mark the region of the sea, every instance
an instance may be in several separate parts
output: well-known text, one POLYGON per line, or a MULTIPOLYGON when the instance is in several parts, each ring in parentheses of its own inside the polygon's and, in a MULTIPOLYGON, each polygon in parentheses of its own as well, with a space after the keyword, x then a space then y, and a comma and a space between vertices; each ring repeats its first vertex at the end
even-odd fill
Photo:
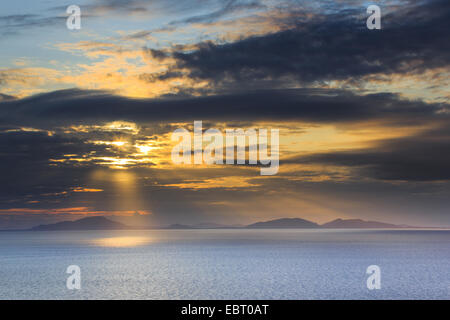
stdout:
POLYGON ((328 299, 450 299, 450 230, 419 230, 403 229, 399 230, 301 229, 203 229, 199 230, 48 231, 20 231, 0 232, 0 299, 242 299, 328 299), (68 286, 68 278, 74 275, 69 266, 76 266, 79 289, 68 286), (376 266, 379 286, 373 287, 373 273, 367 273, 369 266, 376 266))

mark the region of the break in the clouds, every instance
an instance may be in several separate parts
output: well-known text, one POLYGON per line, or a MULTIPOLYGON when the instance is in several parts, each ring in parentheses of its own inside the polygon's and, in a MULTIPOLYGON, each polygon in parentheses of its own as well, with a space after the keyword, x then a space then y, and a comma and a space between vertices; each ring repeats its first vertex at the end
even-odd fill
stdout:
MULTIPOLYGON (((326 210, 309 198, 332 197, 343 193, 339 198, 350 201, 352 192, 344 193, 341 185, 349 186, 358 183, 358 193, 372 193, 376 185, 380 196, 384 192, 380 185, 395 190, 383 196, 388 199, 381 215, 384 220, 397 221, 411 219, 408 207, 403 201, 392 218, 393 208, 401 204, 394 199, 408 196, 413 184, 421 183, 415 191, 438 198, 439 206, 445 206, 441 188, 448 185, 448 133, 448 104, 406 100, 392 94, 360 95, 338 90, 313 89, 289 89, 193 98, 128 99, 104 93, 75 90, 55 92, 2 103, 2 130, 0 134, 2 159, 2 195, 0 203, 5 215, 15 208, 29 209, 38 207, 42 215, 46 209, 85 208, 89 214, 118 214, 147 211, 153 212, 143 220, 147 224, 198 221, 240 221, 274 214, 275 208, 266 204, 267 211, 256 212, 245 206, 248 200, 270 194, 275 204, 286 197, 306 198, 287 210, 283 215, 304 215, 319 218, 356 214, 353 210, 336 204, 327 204, 326 210), (219 122, 226 122, 225 126, 250 127, 265 123, 273 127, 282 127, 288 141, 291 134, 299 134, 293 149, 287 148, 291 143, 282 139, 281 173, 279 177, 263 179, 246 167, 180 168, 172 167, 169 160, 170 144, 169 134, 183 121, 187 124, 200 117, 208 121, 205 126, 214 127, 219 122), (370 148, 341 145, 348 151, 324 148, 304 153, 310 144, 323 143, 334 137, 321 137, 321 126, 332 127, 352 135, 370 128, 380 135, 385 131, 406 131, 401 137, 385 139, 381 136, 365 137, 375 141, 370 148), (314 137, 312 143, 301 139, 310 135, 314 137), (403 185, 393 186, 397 181, 403 185)), ((426 218, 434 224, 447 219, 440 210, 426 218)), ((68 210, 64 216, 53 215, 65 219, 68 213, 78 216, 84 212, 68 210)), ((416 200, 414 212, 426 206, 416 200)))
POLYGON ((412 182, 419 181, 450 181, 450 170, 448 164, 450 160, 450 141, 449 122, 443 122, 443 127, 426 131, 419 134, 407 137, 387 140, 378 142, 376 146, 367 149, 324 153, 311 155, 288 160, 285 162, 300 163, 318 163, 356 168, 358 177, 370 177, 381 180, 387 180, 408 181, 412 182))
POLYGON ((0 81, 0 229, 29 227, 45 222, 60 221, 90 215, 106 215, 139 225, 212 222, 236 224, 271 218, 300 217, 322 222, 338 218, 363 218, 410 225, 449 226, 449 170, 450 124, 448 99, 450 7, 448 1, 381 1, 382 30, 367 30, 366 1, 182 1, 82 1, 82 30, 73 33, 65 27, 65 8, 55 1, 45 5, 35 3, 26 10, 18 10, 15 3, 6 4, 0 23, 9 37, 0 37, 2 43, 0 81), (261 177, 254 166, 175 166, 170 159, 172 131, 181 127, 192 130, 193 120, 202 120, 205 128, 280 128, 280 171, 275 177, 261 177))

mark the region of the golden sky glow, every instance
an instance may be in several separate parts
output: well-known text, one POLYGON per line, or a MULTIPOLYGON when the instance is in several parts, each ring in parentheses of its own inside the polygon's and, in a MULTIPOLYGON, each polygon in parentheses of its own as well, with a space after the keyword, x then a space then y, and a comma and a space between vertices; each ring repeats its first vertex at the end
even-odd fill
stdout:
MULTIPOLYGON (((235 1, 197 1, 195 7, 182 0, 149 1, 88 1, 81 3, 83 24, 80 30, 67 30, 60 2, 50 1, 34 3, 29 12, 15 2, 5 3, 0 23, 2 48, 0 63, 0 137, 4 187, 0 195, 0 222, 12 227, 15 217, 24 217, 23 225, 36 224, 31 215, 48 222, 56 217, 71 219, 87 215, 107 215, 127 219, 136 225, 161 225, 196 222, 246 223, 259 219, 297 216, 321 222, 337 218, 351 217, 384 220, 388 222, 439 225, 448 207, 448 135, 450 90, 445 8, 437 10, 432 1, 383 0, 385 18, 382 30, 371 32, 366 28, 366 2, 345 0, 320 2, 281 0, 235 1), (260 176, 260 165, 175 164, 170 154, 177 142, 171 140, 173 131, 182 127, 192 133, 194 121, 202 120, 204 129, 279 129, 279 170, 275 176, 260 176)), ((99 245, 125 247, 139 244, 140 239, 103 239, 99 245)))

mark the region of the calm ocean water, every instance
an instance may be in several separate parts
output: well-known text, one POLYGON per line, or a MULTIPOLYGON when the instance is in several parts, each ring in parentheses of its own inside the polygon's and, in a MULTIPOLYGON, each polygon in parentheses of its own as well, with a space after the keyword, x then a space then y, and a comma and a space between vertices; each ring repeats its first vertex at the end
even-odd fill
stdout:
POLYGON ((428 230, 147 230, 143 231, 83 231, 61 232, 0 232, 0 299, 450 299, 450 231, 428 230), (66 268, 70 265, 78 265, 81 269, 81 290, 67 290, 66 285, 66 268), (368 290, 366 286, 366 268, 370 265, 378 265, 381 269, 381 290, 368 290))

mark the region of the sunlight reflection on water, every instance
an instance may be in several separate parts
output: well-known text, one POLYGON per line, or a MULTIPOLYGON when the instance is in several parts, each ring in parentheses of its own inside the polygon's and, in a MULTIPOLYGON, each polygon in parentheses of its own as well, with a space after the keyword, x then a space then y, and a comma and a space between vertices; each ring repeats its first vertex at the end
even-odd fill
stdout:
POLYGON ((96 239, 92 240, 91 243, 92 244, 96 246, 107 247, 134 247, 138 246, 145 245, 151 242, 151 238, 147 237, 136 237, 128 236, 126 237, 112 237, 96 239))

